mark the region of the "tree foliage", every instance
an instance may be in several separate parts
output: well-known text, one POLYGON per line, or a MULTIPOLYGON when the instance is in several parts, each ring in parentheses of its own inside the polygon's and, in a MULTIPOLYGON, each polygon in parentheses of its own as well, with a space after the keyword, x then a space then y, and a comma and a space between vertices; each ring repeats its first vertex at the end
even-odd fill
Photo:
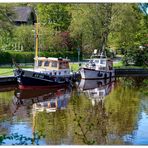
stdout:
POLYGON ((39 17, 40 22, 45 25, 48 25, 52 27, 57 31, 63 31, 67 30, 70 24, 71 18, 71 17, 67 9, 68 5, 69 4, 50 4, 44 3, 46 4, 39 4, 37 5, 37 9, 39 17))
POLYGON ((82 44, 83 45, 78 45, 85 49, 89 49, 99 48, 103 50, 104 50, 107 40, 108 35, 110 31, 110 24, 111 14, 112 4, 110 3, 106 4, 106 3, 102 4, 78 4, 74 5, 71 11, 72 15, 72 22, 70 27, 71 33, 73 36, 77 36, 82 44))
POLYGON ((35 40, 34 35, 34 34, 33 30, 34 32, 33 28, 34 30, 33 26, 27 26, 21 25, 23 26, 16 27, 14 31, 14 42, 19 43, 21 47, 19 48, 22 49, 24 51, 30 51, 34 50, 34 38, 35 40))
POLYGON ((23 50, 27 51, 31 51, 34 46, 34 41, 33 32, 31 32, 31 26, 21 27, 23 26, 15 27, 11 28, 10 18, 8 17, 9 11, 12 6, 30 6, 34 8, 38 16, 38 20, 40 23, 39 33, 40 39, 40 49, 46 50, 57 51, 61 50, 76 51, 77 47, 81 49, 81 56, 89 55, 96 48, 103 51, 110 48, 115 50, 116 49, 121 48, 125 51, 129 51, 131 53, 135 55, 140 45, 147 47, 147 30, 148 26, 147 3, 107 3, 85 4, 62 4, 40 3, 36 4, 28 3, 23 3, 21 4, 16 4, 10 5, 6 4, 0 5, 0 31, 6 32, 1 36, 0 45, 0 49, 16 49, 13 44, 20 44, 24 47, 23 50), (28 40, 27 36, 31 37, 28 40))
POLYGON ((11 9, 12 6, 7 4, 0 4, 0 30, 1 34, 3 32, 11 32, 12 27, 11 24, 12 23, 11 16, 13 13, 11 9))

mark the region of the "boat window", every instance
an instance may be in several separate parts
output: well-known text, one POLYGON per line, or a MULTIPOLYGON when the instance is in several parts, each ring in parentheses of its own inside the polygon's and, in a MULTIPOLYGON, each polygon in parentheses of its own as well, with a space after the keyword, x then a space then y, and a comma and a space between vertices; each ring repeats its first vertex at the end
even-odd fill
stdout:
POLYGON ((42 61, 38 61, 38 66, 42 66, 42 61))
POLYGON ((106 60, 100 60, 100 64, 106 64, 106 60))
POLYGON ((56 106, 56 102, 51 102, 50 105, 51 108, 55 108, 56 106))
POLYGON ((66 68, 69 68, 69 62, 66 62, 66 68))
POLYGON ((49 61, 45 61, 44 66, 49 66, 49 61))
POLYGON ((57 67, 57 61, 52 61, 51 67, 57 67))
POLYGON ((59 69, 65 69, 69 68, 69 66, 68 62, 60 62, 59 65, 59 69))
POLYGON ((94 60, 95 63, 99 63, 99 60, 94 60))

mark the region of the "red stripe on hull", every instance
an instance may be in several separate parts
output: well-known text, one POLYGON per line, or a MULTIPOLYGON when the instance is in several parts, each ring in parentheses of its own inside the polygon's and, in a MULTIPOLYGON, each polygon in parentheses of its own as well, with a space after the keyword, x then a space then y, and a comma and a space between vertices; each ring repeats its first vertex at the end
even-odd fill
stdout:
POLYGON ((58 85, 48 86, 50 85, 46 86, 29 86, 23 85, 19 85, 19 89, 24 90, 36 90, 43 89, 56 88, 64 87, 65 86, 66 88, 66 84, 60 84, 62 85, 58 85))

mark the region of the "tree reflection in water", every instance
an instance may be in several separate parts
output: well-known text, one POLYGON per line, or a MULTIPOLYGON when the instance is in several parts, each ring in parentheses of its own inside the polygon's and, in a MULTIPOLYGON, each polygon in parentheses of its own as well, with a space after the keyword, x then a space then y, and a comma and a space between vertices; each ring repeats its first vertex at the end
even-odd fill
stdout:
MULTIPOLYGON (((49 114, 44 113, 38 114, 37 129, 42 129, 43 132, 48 131, 46 134, 46 141, 50 141, 49 144, 71 143, 76 144, 127 144, 123 137, 130 134, 133 138, 137 127, 137 122, 139 119, 140 102, 138 89, 132 86, 126 85, 122 83, 117 83, 115 88, 109 95, 108 93, 98 101, 96 100, 93 106, 90 101, 90 96, 93 97, 92 95, 88 95, 88 91, 83 93, 76 91, 78 90, 73 90, 73 93, 71 99, 67 108, 67 110, 60 112, 60 111, 55 113, 49 114), (69 139, 69 141, 64 141, 64 139, 69 139)), ((105 88, 109 86, 114 86, 109 84, 105 88)), ((102 88, 99 87, 100 91, 102 88)), ((90 92, 92 93, 92 89, 90 92)), ((97 99, 97 97, 94 98, 97 99)))
POLYGON ((136 130, 137 126, 136 124, 137 124, 140 108, 140 103, 139 92, 134 88, 120 84, 117 84, 117 87, 111 92, 109 96, 106 97, 105 104, 106 111, 108 114, 108 133, 109 133, 113 136, 110 136, 109 143, 112 144, 123 144, 124 142, 123 140, 123 136, 127 134, 132 134, 133 131, 136 130))
MULTIPOLYGON (((57 90, 41 92, 38 91, 36 96, 35 93, 25 92, 23 96, 23 92, 15 91, 15 96, 12 103, 16 105, 14 110, 11 110, 11 116, 10 116, 10 105, 12 102, 11 97, 12 93, 10 93, 4 103, 2 101, 2 105, 1 114, 3 115, 6 109, 5 107, 8 107, 7 112, 9 112, 8 118, 15 116, 19 117, 18 121, 23 119, 21 118, 27 118, 22 114, 30 108, 32 114, 28 116, 32 121, 32 137, 28 137, 21 134, 21 132, 9 134, 9 130, 5 132, 0 137, 0 141, 2 145, 5 141, 4 139, 10 140, 14 140, 14 144, 18 145, 33 144, 35 145, 40 144, 40 140, 43 139, 45 140, 47 145, 56 145, 65 144, 69 145, 73 144, 84 145, 101 145, 106 144, 110 145, 125 144, 132 144, 133 140, 136 136, 136 132, 138 127, 138 122, 141 117, 141 109, 147 114, 147 95, 143 95, 147 93, 147 80, 142 80, 130 78, 123 78, 115 83, 110 83, 106 82, 101 84, 99 81, 88 82, 83 89, 73 89, 72 93, 71 95, 71 90, 64 89, 63 95, 67 93, 70 96, 63 102, 60 100, 59 104, 66 104, 62 107, 57 107, 54 112, 47 112, 46 107, 48 107, 48 101, 60 99, 59 92, 57 90), (35 110, 35 106, 40 106, 45 108, 43 110, 39 110, 39 108, 35 110), (95 84, 95 87, 91 87, 87 84, 95 84), (24 112, 20 112, 22 107, 24 112), (89 89, 86 89, 86 86, 89 86, 89 89), (22 113, 18 116, 18 112, 22 113)), ((4 97, 4 94, 0 97, 4 97)))
MULTIPOLYGON (((140 102, 139 91, 134 86, 130 87, 130 86, 125 84, 123 80, 124 84, 120 83, 116 84, 116 88, 107 96, 102 100, 96 104, 95 105, 95 106, 91 108, 91 107, 81 117, 81 123, 78 117, 77 119, 78 125, 81 126, 80 129, 83 127, 83 131, 81 130, 81 133, 84 133, 84 128, 86 132, 87 131, 84 136, 84 137, 88 137, 87 138, 87 140, 82 139, 85 144, 89 144, 88 140, 89 141, 93 141, 93 144, 126 144, 126 141, 124 140, 124 136, 129 134, 134 138, 135 131, 137 127, 137 121, 139 120, 140 102), (89 129, 88 127, 93 124, 93 128, 89 129), (103 104, 101 103, 104 102, 103 104)), ((79 131, 77 135, 79 136, 80 135, 79 131)))

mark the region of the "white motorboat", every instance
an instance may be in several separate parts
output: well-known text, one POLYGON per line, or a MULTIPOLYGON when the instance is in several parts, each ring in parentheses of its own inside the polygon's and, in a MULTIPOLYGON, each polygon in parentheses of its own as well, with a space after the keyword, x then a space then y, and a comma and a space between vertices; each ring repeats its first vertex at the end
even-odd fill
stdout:
POLYGON ((92 54, 90 61, 83 67, 79 69, 81 76, 82 79, 106 79, 111 78, 115 76, 115 72, 113 68, 113 61, 111 59, 107 58, 107 56, 102 53, 98 55, 96 54, 97 52, 97 50, 94 50, 93 56, 92 54))

